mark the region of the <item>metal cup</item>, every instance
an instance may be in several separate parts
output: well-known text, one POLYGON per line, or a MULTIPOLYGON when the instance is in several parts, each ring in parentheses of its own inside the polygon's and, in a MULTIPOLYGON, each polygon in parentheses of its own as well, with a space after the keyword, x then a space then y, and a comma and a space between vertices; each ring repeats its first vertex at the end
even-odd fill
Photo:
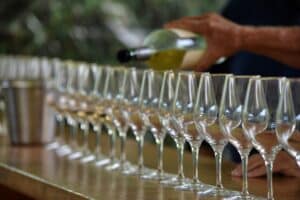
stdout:
POLYGON ((55 125, 54 118, 54 114, 47 104, 47 94, 46 89, 42 81, 38 80, 8 80, 3 82, 3 93, 6 110, 7 127, 10 138, 11 143, 16 145, 23 144, 43 144, 51 142, 54 136, 54 131, 55 125))

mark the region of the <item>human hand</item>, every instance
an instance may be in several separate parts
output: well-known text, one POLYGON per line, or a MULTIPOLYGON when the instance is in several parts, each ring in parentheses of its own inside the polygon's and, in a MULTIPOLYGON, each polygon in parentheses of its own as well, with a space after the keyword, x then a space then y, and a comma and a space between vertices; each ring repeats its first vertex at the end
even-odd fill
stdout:
POLYGON ((202 71, 206 69, 211 65, 215 63, 218 59, 224 56, 226 57, 231 55, 240 50, 240 33, 242 30, 242 26, 236 24, 230 21, 215 13, 209 13, 200 16, 186 17, 170 22, 164 25, 165 28, 178 28, 187 30, 198 34, 205 37, 207 44, 207 48, 205 52, 201 58, 199 62, 195 67, 197 71, 202 71))
MULTIPOLYGON (((273 172, 276 173, 280 173, 284 175, 289 176, 300 177, 300 169, 296 162, 294 158, 284 151, 280 151, 277 156, 274 163, 273 172)), ((266 174, 266 169, 263 160, 259 154, 255 154, 250 157, 248 163, 248 177, 257 177, 262 176, 266 174)), ((240 163, 232 172, 232 176, 242 176, 242 167, 240 163)))

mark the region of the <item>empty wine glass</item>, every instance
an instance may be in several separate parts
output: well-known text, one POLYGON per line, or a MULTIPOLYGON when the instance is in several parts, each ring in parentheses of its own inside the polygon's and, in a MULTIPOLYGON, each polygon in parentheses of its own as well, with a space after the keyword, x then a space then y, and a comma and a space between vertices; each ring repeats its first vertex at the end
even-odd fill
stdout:
MULTIPOLYGON (((5 111, 5 107, 4 98, 2 90, 2 84, 0 86, 0 133, 6 133, 6 128, 5 121, 6 123, 5 111)), ((2 83, 2 79, 3 81, 5 77, 6 60, 6 56, 1 55, 0 58, 0 79, 1 83, 2 83)))
MULTIPOLYGON (((58 96, 57 92, 56 83, 56 73, 58 69, 56 68, 60 67, 60 60, 56 58, 50 59, 48 59, 44 58, 42 67, 44 76, 43 77, 43 78, 46 82, 46 88, 47 92, 46 97, 46 102, 48 106, 47 108, 52 115, 53 113, 54 120, 56 120, 56 113, 54 109, 53 108, 55 104, 55 102, 58 96)), ((47 145, 45 149, 52 150, 59 148, 58 134, 58 131, 55 131, 54 141, 47 145)))
POLYGON ((89 134, 91 134, 89 119, 89 115, 93 113, 94 107, 93 108, 94 99, 90 97, 92 93, 95 82, 94 75, 92 69, 90 65, 85 63, 80 63, 78 67, 78 75, 81 77, 78 77, 78 89, 77 98, 79 102, 78 103, 78 110, 76 114, 76 120, 80 123, 80 127, 83 131, 83 142, 81 163, 82 162, 84 163, 93 161, 95 159, 95 155, 90 150, 88 144, 89 144, 88 135, 89 134))
POLYGON ((138 165, 136 169, 128 171, 124 171, 125 174, 136 175, 141 176, 150 171, 146 170, 144 166, 143 153, 144 140, 144 136, 147 130, 147 126, 145 124, 143 120, 143 115, 141 109, 142 94, 144 89, 146 75, 148 72, 148 70, 139 70, 134 68, 130 68, 128 74, 128 81, 125 87, 124 96, 124 101, 126 102, 126 106, 124 106, 124 113, 126 117, 128 125, 129 125, 133 133, 138 144, 138 165))
POLYGON ((111 108, 109 112, 110 117, 114 126, 119 134, 120 140, 120 160, 118 168, 113 168, 119 170, 123 173, 128 173, 136 169, 126 160, 126 143, 127 133, 129 126, 127 118, 126 109, 127 104, 124 98, 126 86, 130 85, 128 82, 128 74, 129 70, 124 67, 114 67, 114 69, 112 72, 112 76, 111 80, 112 82, 109 87, 111 92, 112 100, 111 108))
POLYGON ((116 127, 115 127, 113 122, 112 111, 115 105, 114 103, 115 91, 116 85, 119 80, 116 80, 116 76, 114 76, 114 71, 115 69, 111 67, 106 67, 105 70, 105 80, 102 99, 101 100, 102 105, 97 108, 106 116, 102 118, 103 120, 103 124, 105 127, 109 136, 110 140, 110 161, 108 165, 107 164, 106 169, 110 171, 119 168, 120 164, 116 157, 116 150, 115 146, 116 140, 116 127))
POLYGON ((243 133, 242 124, 242 111, 244 106, 244 102, 246 94, 247 88, 248 83, 251 76, 236 76, 230 75, 225 81, 220 105, 219 114, 219 124, 222 132, 229 141, 237 150, 240 155, 242 164, 243 183, 242 190, 241 194, 230 192, 218 187, 218 195, 225 196, 230 196, 235 198, 233 199, 255 199, 249 195, 248 188, 247 172, 248 158, 249 154, 253 147, 249 137, 243 133))
MULTIPOLYGON (((165 83, 161 93, 159 111, 162 119, 162 123, 167 129, 168 133, 174 141, 176 145, 178 156, 178 171, 177 176, 160 182, 167 186, 174 186, 174 187, 182 185, 189 183, 189 180, 185 178, 183 170, 183 159, 185 139, 182 133, 182 128, 178 126, 176 116, 180 116, 179 109, 176 114, 176 106, 175 93, 178 88, 175 86, 179 85, 178 79, 179 75, 172 72, 168 72, 165 83)), ((178 93, 177 91, 177 95, 181 95, 178 93)))
POLYGON ((283 92, 280 98, 279 104, 276 117, 276 133, 279 141, 283 147, 290 155, 294 157, 294 158, 300 168, 300 117, 299 119, 300 113, 300 96, 299 92, 300 84, 300 79, 288 79, 284 87, 283 92))
POLYGON ((120 155, 120 160, 117 167, 116 166, 112 169, 114 170, 118 169, 122 172, 126 172, 134 169, 132 167, 126 160, 126 140, 128 128, 129 126, 126 119, 126 114, 124 114, 124 101, 125 87, 127 83, 128 70, 126 68, 118 66, 119 67, 114 67, 112 71, 111 70, 111 75, 108 91, 111 100, 110 107, 107 111, 107 114, 111 120, 112 126, 113 125, 119 134, 121 144, 120 155))
POLYGON ((142 176, 143 179, 162 180, 170 176, 164 175, 163 166, 163 154, 164 140, 167 133, 166 127, 163 124, 163 113, 159 112, 161 99, 164 91, 163 89, 165 85, 166 78, 169 71, 156 71, 150 70, 146 75, 144 85, 144 89, 142 95, 141 93, 142 99, 142 112, 144 121, 149 128, 155 139, 155 142, 157 146, 157 154, 158 156, 157 169, 155 172, 142 176))
POLYGON ((90 95, 90 102, 89 100, 90 105, 89 106, 91 110, 89 111, 92 111, 87 114, 87 119, 92 126, 95 134, 95 153, 94 151, 95 157, 95 165, 98 167, 105 166, 109 163, 111 159, 108 158, 102 154, 100 142, 101 136, 103 130, 103 126, 105 115, 102 102, 104 94, 104 89, 106 88, 105 83, 106 75, 109 70, 107 70, 104 66, 100 66, 95 64, 92 64, 91 68, 94 82, 92 91, 90 95))
POLYGON ((63 96, 61 89, 61 85, 60 75, 65 74, 60 71, 64 72, 66 68, 63 68, 63 62, 58 59, 53 59, 51 63, 53 67, 53 72, 51 84, 53 85, 53 99, 48 99, 47 103, 54 111, 54 117, 56 121, 58 124, 58 130, 55 131, 55 141, 46 148, 50 150, 52 149, 54 150, 60 148, 63 144, 64 143, 63 138, 61 127, 62 127, 63 116, 61 111, 60 106, 61 99, 66 99, 63 96))
POLYGON ((245 133, 247 137, 250 137, 251 141, 254 146, 259 152, 264 160, 266 166, 267 172, 268 191, 267 200, 274 200, 273 194, 272 177, 273 163, 277 154, 281 150, 281 146, 277 139, 275 131, 276 125, 276 112, 278 105, 280 96, 283 88, 284 78, 262 78, 254 77, 249 80, 244 107, 243 114, 242 114, 244 134, 245 133))
POLYGON ((69 78, 68 73, 67 63, 65 62, 60 64, 56 72, 57 81, 56 79, 57 96, 58 96, 54 104, 54 108, 57 114, 56 115, 56 119, 58 122, 59 142, 60 146, 57 150, 58 154, 63 156, 69 154, 71 151, 70 147, 67 144, 65 135, 66 119, 66 111, 68 106, 67 83, 69 78))
POLYGON ((178 74, 175 93, 173 105, 173 111, 170 122, 176 131, 169 132, 175 137, 179 138, 184 138, 189 144, 191 148, 192 152, 193 171, 193 175, 192 182, 187 183, 174 187, 177 189, 189 190, 198 191, 206 191, 209 189, 208 185, 201 182, 198 177, 198 167, 199 149, 201 145, 204 140, 203 134, 199 133, 196 127, 196 124, 194 120, 194 115, 198 115, 198 112, 195 112, 197 107, 196 101, 197 83, 197 77, 195 73, 189 72, 179 72, 178 74))
POLYGON ((72 152, 68 155, 69 160, 70 159, 76 159, 80 157, 81 157, 82 153, 77 142, 78 126, 79 124, 77 118, 77 113, 79 110, 79 102, 78 93, 79 87, 78 89, 79 77, 79 65, 76 63, 72 61, 68 61, 66 62, 67 68, 67 74, 68 78, 67 82, 66 91, 67 103, 64 112, 66 117, 66 121, 69 126, 69 127, 68 131, 65 131, 66 136, 64 137, 68 138, 69 146, 72 152))
POLYGON ((197 94, 197 103, 194 116, 198 131, 204 136, 206 141, 210 144, 214 152, 216 163, 216 188, 209 191, 200 192, 199 194, 202 195, 214 196, 219 195, 219 191, 223 191, 223 187, 221 178, 221 174, 222 154, 224 148, 227 143, 227 139, 225 137, 222 133, 218 123, 219 111, 220 102, 224 84, 226 79, 230 75, 226 74, 216 74, 202 73, 197 94))

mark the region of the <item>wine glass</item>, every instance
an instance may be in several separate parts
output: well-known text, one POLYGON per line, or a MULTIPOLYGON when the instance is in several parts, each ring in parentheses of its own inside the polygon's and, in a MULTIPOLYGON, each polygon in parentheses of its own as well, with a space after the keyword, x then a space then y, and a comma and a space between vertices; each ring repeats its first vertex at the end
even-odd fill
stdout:
POLYGON ((117 169, 121 171, 121 173, 127 173, 136 169, 126 160, 126 143, 127 133, 129 126, 127 119, 127 114, 125 110, 127 106, 126 102, 124 98, 126 85, 127 86, 129 85, 128 74, 129 70, 127 68, 119 66, 121 67, 114 67, 111 80, 114 83, 110 84, 110 88, 112 99, 112 104, 109 114, 113 124, 119 134, 120 140, 120 158, 119 167, 113 169, 117 169))
MULTIPOLYGON (((53 118, 54 116, 54 122, 56 119, 56 114, 54 109, 53 109, 55 102, 57 98, 56 78, 56 73, 58 69, 56 68, 60 67, 60 60, 56 58, 51 59, 45 58, 43 58, 43 60, 41 64, 42 66, 42 71, 43 79, 46 83, 46 102, 48 106, 47 109, 46 107, 48 113, 52 114, 53 118)), ((59 148, 59 143, 58 138, 57 131, 55 131, 54 141, 48 144, 47 143, 46 149, 51 150, 53 150, 59 148)))
POLYGON ((246 137, 250 137, 251 141, 254 146, 259 152, 264 160, 267 171, 267 175, 268 189, 267 199, 271 200, 274 199, 273 194, 272 177, 273 163, 277 154, 281 150, 281 146, 277 139, 275 131, 276 127, 276 111, 278 106, 279 100, 283 87, 286 78, 264 78, 254 77, 249 80, 242 116, 242 124, 246 137))
MULTIPOLYGON (((62 114, 60 107, 60 99, 64 99, 61 90, 62 81, 60 80, 60 76, 64 74, 66 75, 66 73, 62 73, 66 71, 61 60, 57 59, 53 59, 51 63, 51 64, 53 68, 52 80, 51 81, 53 98, 49 99, 47 99, 47 104, 52 108, 54 112, 54 116, 55 120, 58 124, 58 130, 55 130, 55 141, 48 146, 47 145, 47 149, 52 150, 56 150, 62 146, 64 142, 63 139, 62 130, 60 130, 62 126, 63 117, 62 114)), ((65 102, 67 101, 62 101, 65 102)))
POLYGON ((6 133, 6 128, 5 124, 6 124, 5 110, 4 97, 2 91, 2 81, 5 79, 6 75, 6 69, 5 71, 6 66, 7 56, 1 55, 0 58, 0 79, 1 83, 0 90, 0 133, 6 133))
MULTIPOLYGON (((185 178, 183 170, 183 159, 185 139, 181 132, 181 128, 177 126, 175 117, 176 112, 175 107, 176 105, 175 94, 177 82, 179 75, 173 72, 169 72, 167 75, 166 80, 161 92, 159 111, 160 112, 162 124, 166 127, 168 133, 174 141, 176 145, 178 156, 178 171, 177 176, 166 180, 160 181, 163 185, 176 187, 182 185, 189 183, 189 180, 185 178)), ((178 91, 176 95, 179 95, 178 91)))
POLYGON ((89 148, 89 144, 88 135, 91 134, 90 127, 89 116, 92 112, 93 114, 94 106, 93 108, 94 99, 90 97, 91 93, 92 93, 95 82, 94 75, 92 69, 90 65, 85 63, 79 63, 78 70, 78 75, 81 77, 78 77, 78 90, 77 94, 78 104, 78 110, 76 114, 76 119, 77 121, 80 125, 80 127, 83 131, 83 141, 82 154, 81 162, 86 163, 95 160, 95 155, 91 152, 89 148))
POLYGON ((69 159, 76 159, 82 156, 82 153, 77 142, 78 127, 79 123, 78 122, 76 113, 79 111, 78 85, 79 79, 79 65, 76 63, 72 61, 68 61, 66 62, 67 68, 67 74, 68 78, 66 88, 66 106, 64 110, 64 113, 66 117, 66 121, 69 126, 69 127, 68 131, 65 131, 67 135, 68 140, 71 152, 68 156, 69 159))
POLYGON ((174 127, 176 131, 170 131, 170 134, 179 139, 183 138, 185 140, 189 143, 192 152, 193 172, 193 176, 192 181, 175 187, 177 189, 199 191, 208 191, 209 187, 200 181, 198 177, 198 167, 199 149, 204 139, 203 135, 197 130, 195 121, 194 120, 195 109, 197 108, 196 100, 197 82, 197 78, 196 73, 190 72, 179 72, 178 74, 175 93, 172 114, 170 124, 174 127))
POLYGON ((163 113, 159 112, 161 99, 163 94, 166 78, 169 71, 157 71, 149 70, 145 77, 144 88, 143 92, 141 95, 142 100, 141 103, 143 118, 145 123, 149 128, 154 137, 157 148, 158 161, 157 164, 157 170, 152 173, 143 175, 142 178, 144 179, 148 179, 160 181, 170 177, 164 174, 163 167, 163 154, 164 140, 167 133, 166 127, 163 124, 163 113))
POLYGON ((65 135, 66 121, 66 112, 68 105, 67 82, 69 81, 69 77, 67 65, 67 61, 63 62, 57 69, 56 73, 57 81, 56 79, 57 96, 58 96, 54 104, 54 108, 57 114, 56 115, 56 119, 58 123, 59 140, 60 146, 57 150, 56 148, 58 154, 62 156, 66 155, 71 153, 71 149, 67 143, 65 135))
POLYGON ((279 104, 276 116, 276 131, 277 137, 279 141, 283 147, 290 155, 294 157, 294 158, 300 168, 300 120, 299 116, 300 112, 300 95, 299 97, 300 80, 295 78, 293 79, 288 79, 284 87, 283 92, 280 98, 279 104))
POLYGON ((110 72, 110 77, 107 90, 107 96, 109 96, 110 102, 109 108, 107 109, 106 113, 108 117, 107 119, 110 119, 111 126, 119 133, 121 145, 120 160, 118 163, 118 165, 114 164, 113 167, 107 166, 110 170, 120 170, 121 172, 133 169, 129 163, 130 162, 126 162, 126 138, 129 125, 126 121, 126 116, 123 112, 124 106, 124 96, 125 88, 127 81, 128 70, 123 67, 119 66, 114 68, 110 72))
POLYGON ((198 131, 204 136, 206 140, 212 148, 214 152, 216 163, 216 188, 212 189, 208 191, 200 192, 199 195, 215 196, 219 194, 219 191, 223 190, 221 175, 222 153, 224 148, 227 143, 227 139, 225 137, 222 133, 218 123, 219 111, 219 107, 224 84, 226 79, 230 75, 226 74, 216 74, 202 73, 201 76, 198 89, 197 95, 196 106, 194 114, 194 118, 197 126, 198 131))
POLYGON ((110 66, 106 66, 104 69, 104 73, 103 76, 104 80, 103 88, 101 85, 102 94, 98 101, 96 108, 97 117, 101 120, 98 121, 101 122, 103 128, 105 128, 110 139, 110 152, 109 159, 110 159, 109 163, 105 166, 107 170, 111 171, 116 169, 120 166, 118 161, 116 157, 116 150, 115 146, 116 138, 116 129, 113 123, 113 120, 111 114, 114 104, 113 100, 114 96, 114 91, 113 91, 116 86, 114 85, 120 80, 115 80, 113 74, 114 68, 110 66))
POLYGON ((105 116, 105 112, 104 112, 102 100, 104 99, 104 89, 106 88, 105 83, 106 75, 109 70, 105 68, 107 67, 96 65, 98 64, 92 64, 91 67, 94 82, 92 92, 91 90, 90 96, 89 107, 91 112, 87 112, 87 119, 89 123, 91 123, 93 130, 95 134, 95 141, 96 145, 94 155, 95 153, 95 165, 98 167, 106 166, 110 161, 110 159, 103 155, 101 149, 100 141, 102 132, 103 132, 103 124, 105 116))
POLYGON ((124 174, 141 176, 150 171, 146 170, 144 166, 143 154, 144 136, 147 130, 147 126, 145 124, 143 120, 143 115, 141 110, 142 98, 141 94, 143 94, 146 76, 149 70, 139 70, 134 68, 130 68, 128 74, 128 81, 125 87, 124 96, 124 101, 126 105, 124 107, 124 113, 126 117, 127 122, 133 133, 138 144, 138 165, 135 170, 125 171, 123 172, 124 174))
POLYGON ((224 135, 228 140, 237 150, 240 155, 242 164, 243 183, 242 190, 241 194, 226 191, 222 188, 217 187, 218 191, 218 196, 229 196, 230 198, 234 197, 234 199, 255 199, 249 195, 248 188, 247 172, 248 158, 249 154, 253 147, 250 139, 247 135, 243 133, 242 122, 242 111, 244 106, 244 102, 246 94, 247 88, 248 83, 251 76, 237 76, 229 75, 224 84, 223 92, 220 105, 219 114, 219 125, 221 130, 224 135))

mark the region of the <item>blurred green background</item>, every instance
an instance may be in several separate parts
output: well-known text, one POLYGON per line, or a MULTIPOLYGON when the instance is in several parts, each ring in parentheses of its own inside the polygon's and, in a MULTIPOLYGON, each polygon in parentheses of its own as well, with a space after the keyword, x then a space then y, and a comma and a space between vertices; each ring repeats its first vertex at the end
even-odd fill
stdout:
POLYGON ((58 57, 64 59, 82 60, 92 62, 112 64, 116 64, 115 54, 119 48, 140 46, 143 39, 151 30, 159 28, 167 21, 188 15, 198 15, 205 12, 214 11, 219 11, 227 0, 119 0, 2 0, 0 3, 0 54, 21 54, 54 57, 58 57))

